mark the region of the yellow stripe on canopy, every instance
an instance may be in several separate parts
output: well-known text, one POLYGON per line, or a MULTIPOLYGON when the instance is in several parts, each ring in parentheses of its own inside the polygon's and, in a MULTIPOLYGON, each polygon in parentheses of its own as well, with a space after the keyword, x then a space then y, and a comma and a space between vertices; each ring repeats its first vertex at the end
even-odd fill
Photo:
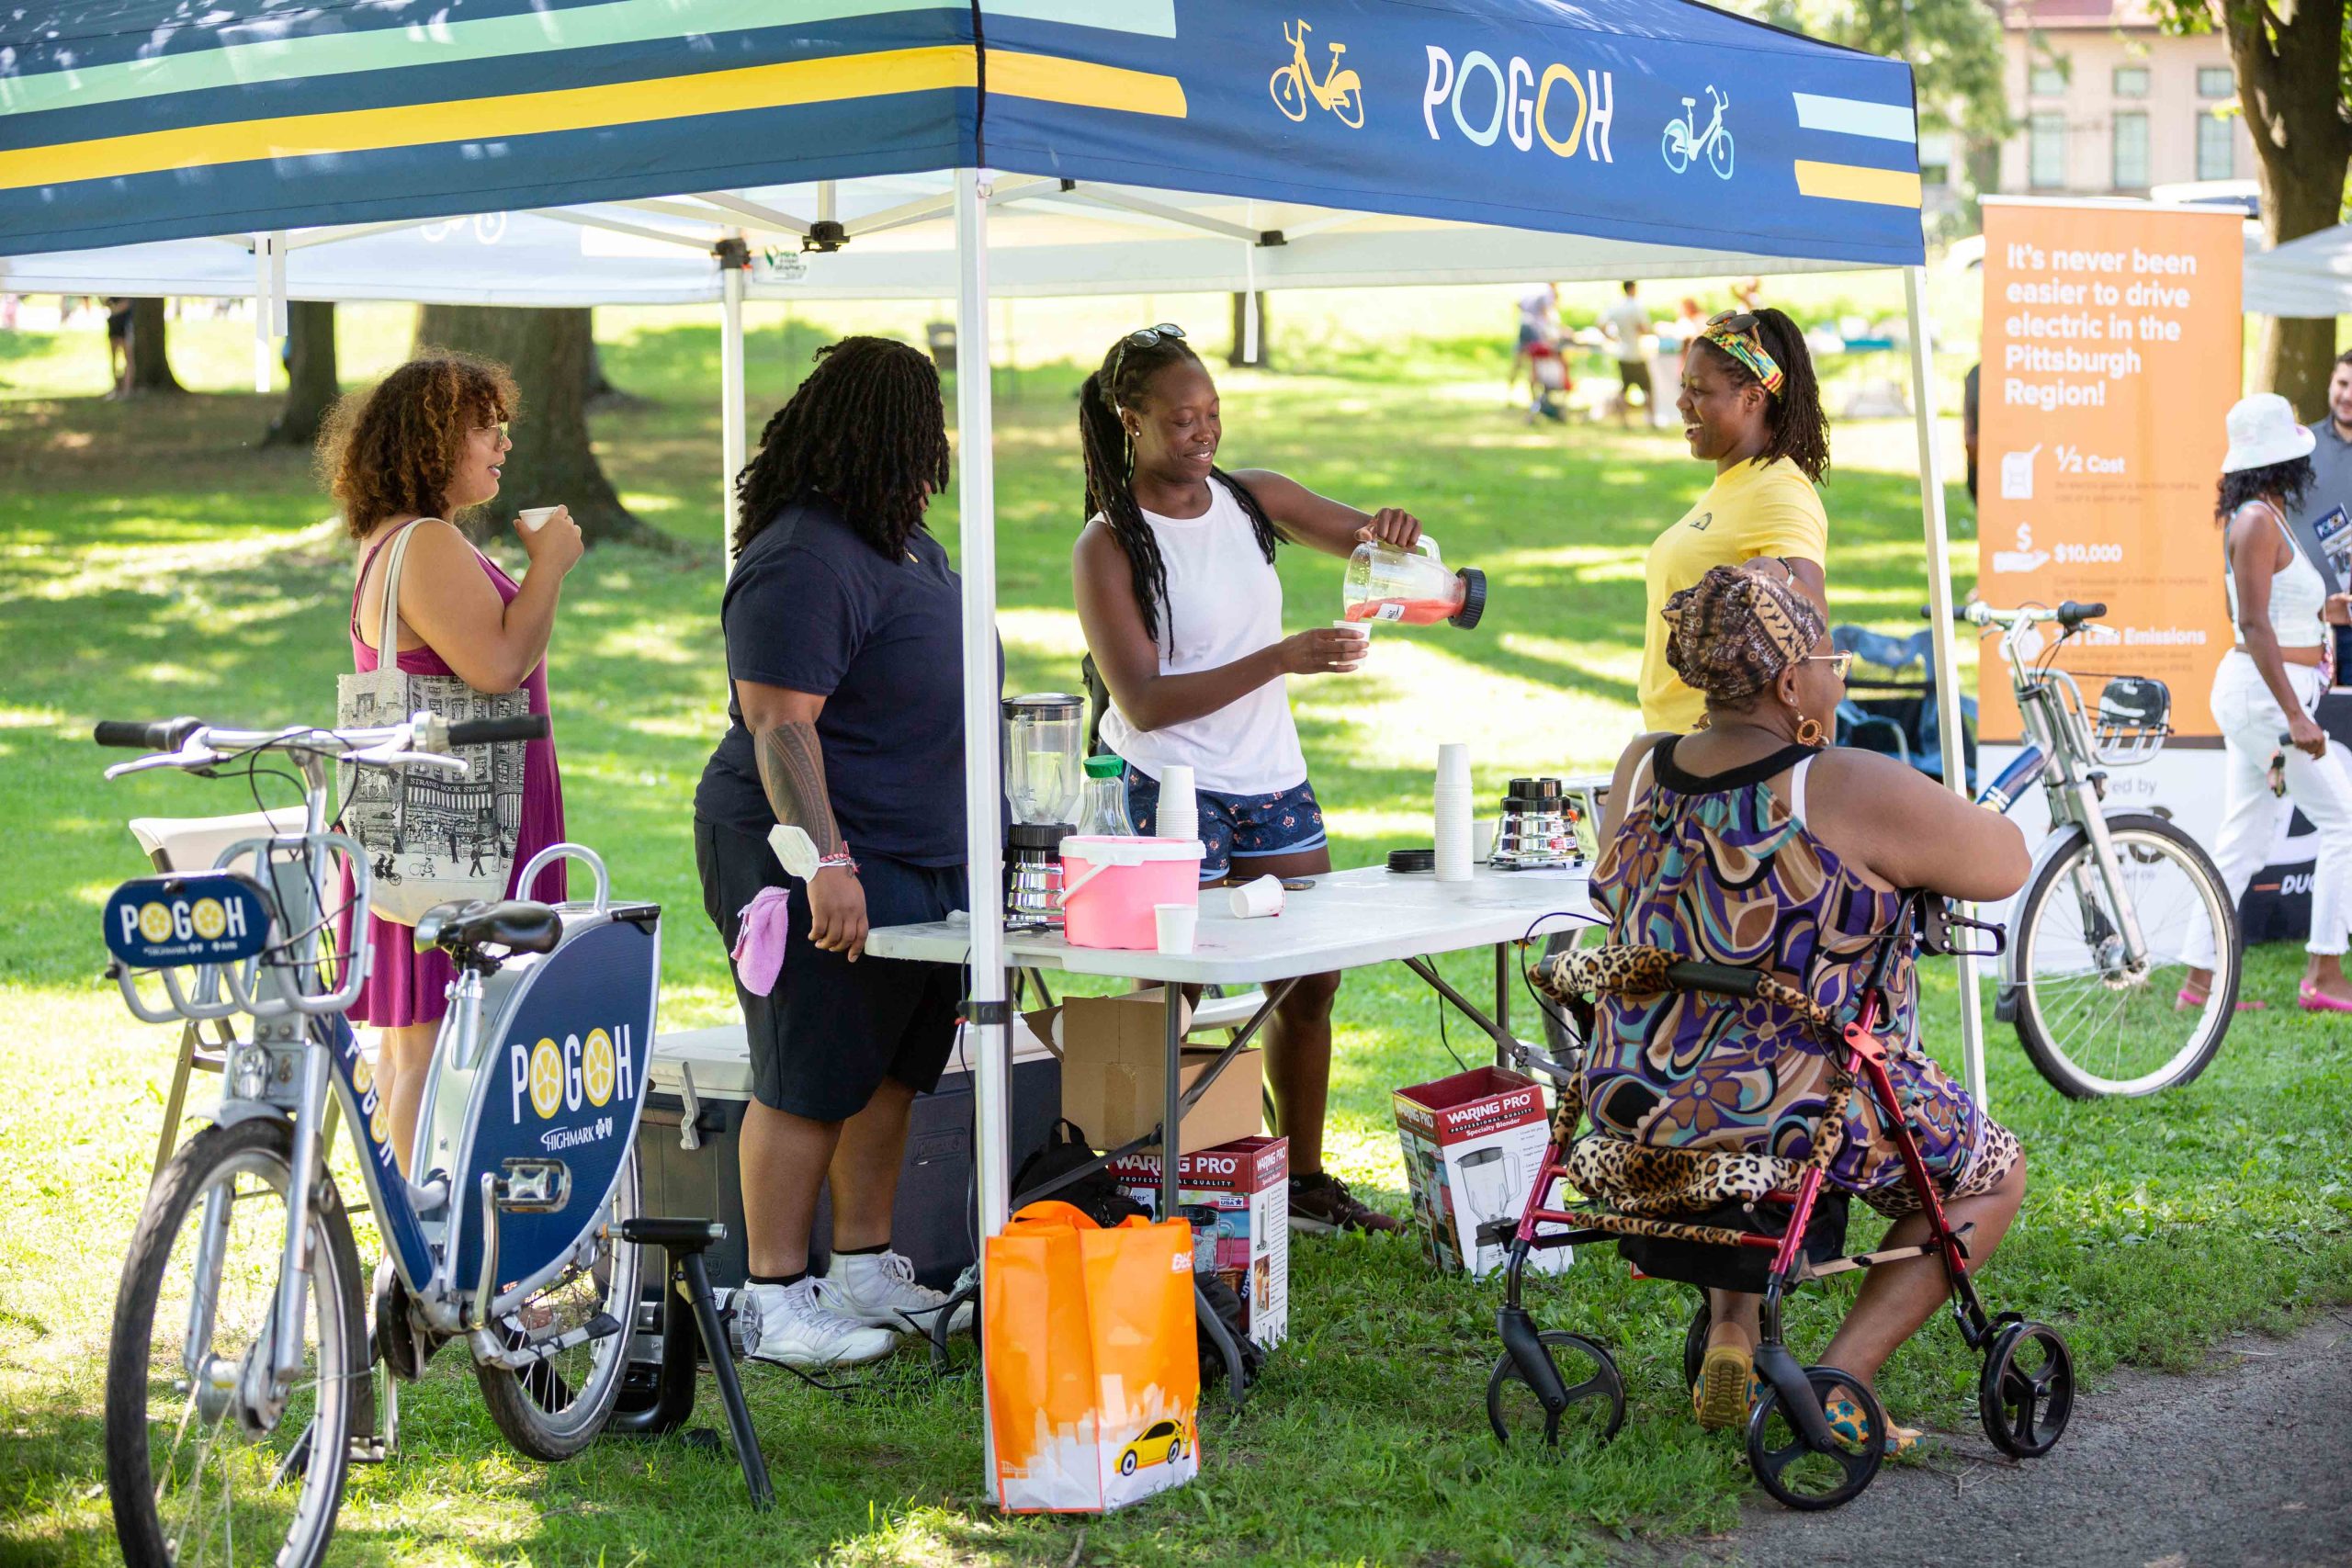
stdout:
MULTIPOLYGON (((881 96, 978 86, 977 51, 970 45, 950 45, 834 57, 634 82, 447 102, 285 117, 0 151, 0 190, 255 161, 485 141, 881 96)), ((1182 118, 1187 112, 1182 85, 1169 77, 1042 56, 991 52, 990 90, 1016 96, 1182 118)))
POLYGON ((1812 197, 1916 209, 1921 204, 1921 181, 1916 173, 1796 159, 1793 169, 1800 194, 1812 197))

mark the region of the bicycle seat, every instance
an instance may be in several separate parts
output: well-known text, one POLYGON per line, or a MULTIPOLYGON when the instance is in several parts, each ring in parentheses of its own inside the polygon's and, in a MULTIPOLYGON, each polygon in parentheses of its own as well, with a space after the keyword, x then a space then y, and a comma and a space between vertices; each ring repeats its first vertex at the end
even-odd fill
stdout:
POLYGON ((525 953, 543 953, 552 951, 561 936, 561 918, 548 905, 524 900, 465 900, 441 904, 428 910, 415 927, 414 944, 420 952, 437 946, 466 966, 494 970, 500 960, 482 952, 485 945, 503 948, 506 956, 525 953))

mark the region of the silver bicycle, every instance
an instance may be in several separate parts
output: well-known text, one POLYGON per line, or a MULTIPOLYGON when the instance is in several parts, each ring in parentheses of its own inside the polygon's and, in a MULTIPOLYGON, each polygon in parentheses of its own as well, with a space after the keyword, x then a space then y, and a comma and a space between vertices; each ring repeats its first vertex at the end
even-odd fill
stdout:
POLYGON ((2036 783, 2045 795, 2051 825, 2014 911, 1996 1012, 2014 1023, 2029 1057, 2050 1084, 2073 1098, 2148 1094, 2191 1082, 2217 1055, 2233 1020, 2242 971, 2235 908, 2219 870, 2189 834, 2157 814, 2105 811, 2106 769, 2149 761, 2169 736, 2169 694, 2161 681, 2132 676, 2108 676, 2096 705, 2087 703, 2075 677, 2053 663, 2058 649, 2075 638, 2097 640, 2105 604, 2067 603, 2005 610, 1973 601, 1958 613, 1970 625, 1997 632, 2025 733, 2020 753, 1978 796, 1979 804, 2005 813, 2036 783), (2212 981, 2200 999, 2186 987, 2188 970, 2211 955, 2212 981))
POLYGON ((586 862, 597 881, 593 903, 472 902, 437 906, 414 928, 417 945, 448 953, 458 973, 424 1091, 408 1179, 393 1159, 389 1107, 345 1019, 369 967, 368 920, 354 919, 348 951, 334 951, 338 916, 367 908, 371 870, 359 843, 334 829, 334 767, 465 773, 453 750, 544 736, 544 716, 448 723, 424 712, 402 724, 361 729, 230 730, 191 719, 98 725, 96 741, 153 753, 108 770, 108 777, 162 768, 232 778, 291 767, 305 789, 304 829, 232 844, 211 871, 134 878, 107 899, 105 933, 125 1002, 144 1021, 238 1019, 212 1122, 181 1146, 151 1188, 122 1275, 108 1350, 105 1416, 108 1485, 119 1546, 132 1568, 254 1559, 293 1568, 319 1563, 331 1540, 350 1462, 385 1460, 397 1441, 397 1390, 442 1343, 463 1339, 494 1423, 522 1452, 550 1461, 578 1452, 603 1427, 620 1391, 639 1280, 639 1247, 621 1239, 639 1209, 633 1145, 653 1037, 659 970, 657 908, 613 904, 603 863, 581 845, 552 845, 524 868, 518 886, 560 857, 586 862), (351 1124, 368 1200, 387 1256, 376 1280, 373 1344, 362 1309, 368 1293, 343 1193, 326 1162, 337 1114, 351 1124))

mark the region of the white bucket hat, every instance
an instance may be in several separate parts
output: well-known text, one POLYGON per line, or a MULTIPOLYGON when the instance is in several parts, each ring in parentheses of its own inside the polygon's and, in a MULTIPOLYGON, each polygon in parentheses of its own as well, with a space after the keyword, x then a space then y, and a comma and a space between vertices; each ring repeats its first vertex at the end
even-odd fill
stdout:
POLYGON ((2289 401, 2276 393, 2258 393, 2240 400, 2225 417, 2229 447, 2221 468, 2224 473, 2264 468, 2310 456, 2316 445, 2312 432, 2299 423, 2289 401))

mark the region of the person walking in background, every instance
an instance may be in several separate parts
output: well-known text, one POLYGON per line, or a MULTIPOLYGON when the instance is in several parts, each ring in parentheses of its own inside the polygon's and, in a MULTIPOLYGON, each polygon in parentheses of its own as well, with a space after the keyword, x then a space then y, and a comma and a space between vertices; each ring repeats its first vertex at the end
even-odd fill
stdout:
POLYGON ((131 369, 130 341, 134 301, 127 298, 110 297, 105 299, 107 321, 106 324, 111 386, 108 398, 124 398, 130 394, 131 369))
POLYGON ((1557 285, 1546 282, 1530 288, 1520 297, 1516 343, 1509 383, 1512 400, 1525 395, 1530 423, 1542 409, 1546 394, 1538 363, 1544 353, 1557 355, 1562 344, 1557 310, 1557 285))
POLYGON ((924 520, 929 501, 949 483, 950 459, 938 372, 925 354, 891 339, 854 335, 818 350, 816 367, 763 430, 759 449, 737 479, 736 562, 721 599, 729 723, 695 790, 694 837, 706 911, 731 955, 753 1074, 739 1152, 751 1298, 760 1310, 756 1358, 799 1369, 873 1361, 896 1348, 898 1333, 925 1331, 947 1298, 916 1282, 910 1261, 891 1247, 895 1202, 914 1097, 936 1087, 956 1040, 962 978, 956 967, 865 955, 869 928, 938 920, 967 908, 960 580, 924 520), (819 1191, 831 1177, 832 1255, 821 1279, 808 1266, 819 1191), (805 834, 810 857, 788 872, 770 843, 779 823, 805 834), (779 967, 757 965, 780 888, 785 919, 779 967))
MULTIPOLYGON (((1353 630, 1321 626, 1285 637, 1276 543, 1288 540, 1344 559, 1366 537, 1410 550, 1421 536, 1419 520, 1397 508, 1365 513, 1267 469, 1221 470, 1216 460, 1223 432, 1216 386, 1178 327, 1165 323, 1122 336, 1080 389, 1080 428, 1089 514, 1073 549, 1074 598, 1087 645, 1112 698, 1100 725, 1103 745, 1125 761, 1130 818, 1142 833, 1153 830, 1163 769, 1180 763, 1194 770, 1204 886, 1228 875, 1317 876, 1332 869, 1323 821, 1287 699, 1288 676, 1354 671, 1368 646, 1353 630)), ((1299 1232, 1397 1231, 1401 1222, 1365 1204, 1322 1164, 1338 974, 1302 977, 1277 1003, 1267 1029, 1267 1073, 1281 1133, 1290 1140, 1289 1224, 1299 1232)))
POLYGON ((1644 398, 1644 421, 1653 429, 1658 423, 1655 390, 1649 362, 1647 340, 1654 329, 1646 309, 1639 302, 1637 282, 1628 280, 1622 284, 1622 297, 1603 314, 1602 327, 1613 343, 1621 378, 1620 402, 1620 424, 1631 424, 1633 417, 1632 393, 1638 387, 1644 398))
MULTIPOLYGON (((2228 445, 2214 513, 2223 528, 2224 584, 2237 640, 2214 673, 2211 705, 2225 745, 2223 807, 2213 857, 2234 907, 2267 856, 2278 818, 2269 781, 2275 758, 2287 795, 2318 832, 2305 975, 2298 989, 2304 1010, 2352 1013, 2352 990, 2341 965, 2352 923, 2352 773, 2312 715, 2331 674, 2329 626, 2352 623, 2352 596, 2328 593, 2319 571, 2288 525, 2289 511, 2303 500, 2313 483, 2314 432, 2300 425, 2284 398, 2265 392, 2240 400, 2227 415, 2228 445)), ((2207 1003, 2216 953, 2193 950, 2178 1006, 2199 1009, 2207 1003)))
POLYGON ((1678 388, 1691 348, 1705 327, 1706 316, 1703 308, 1696 298, 1685 296, 1679 301, 1677 317, 1672 328, 1675 336, 1676 355, 1674 373, 1678 388))
MULTIPOLYGON (((358 553, 348 634, 355 671, 379 670, 386 653, 366 640, 382 625, 384 583, 373 569, 386 544, 412 529, 398 588, 398 668, 411 674, 454 675, 484 693, 527 692, 530 714, 549 713, 547 663, 561 584, 583 551, 581 531, 561 507, 536 532, 513 525, 531 565, 519 584, 469 542, 450 520, 495 498, 509 442, 503 430, 519 400, 504 367, 457 354, 424 353, 391 372, 376 388, 346 397, 330 415, 321 441, 321 467, 358 553)), ((382 1032, 375 1074, 387 1105, 395 1159, 407 1174, 419 1106, 455 966, 446 953, 414 951, 413 930, 369 913, 372 964, 348 1018, 382 1032)), ((561 788, 553 735, 526 743, 520 836, 507 894, 554 903, 565 897, 565 867, 548 866, 527 891, 511 883, 532 855, 564 838, 561 788)), ((337 940, 351 947, 347 892, 337 940)))
POLYGON ((1686 732, 1699 728, 1705 705, 1699 693, 1681 680, 1668 661, 1664 606, 1671 595, 1693 585, 1713 566, 1744 565, 1794 584, 1826 613, 1826 518, 1817 489, 1829 467, 1828 432, 1810 354, 1795 323, 1779 310, 1724 312, 1710 320, 1688 355, 1678 405, 1690 455, 1714 465, 1714 480, 1690 511, 1656 538, 1645 556, 1645 642, 1638 688, 1644 724, 1650 730, 1686 732))
MULTIPOLYGON (((2313 437, 2312 482, 2301 501, 2290 508, 2290 522, 2299 546, 2314 563, 2333 593, 2352 590, 2352 350, 2346 350, 2336 360, 2326 393, 2327 406, 2321 418, 2308 426, 2313 437)), ((2335 675, 2338 684, 2352 681, 2352 628, 2334 628, 2335 675)))

